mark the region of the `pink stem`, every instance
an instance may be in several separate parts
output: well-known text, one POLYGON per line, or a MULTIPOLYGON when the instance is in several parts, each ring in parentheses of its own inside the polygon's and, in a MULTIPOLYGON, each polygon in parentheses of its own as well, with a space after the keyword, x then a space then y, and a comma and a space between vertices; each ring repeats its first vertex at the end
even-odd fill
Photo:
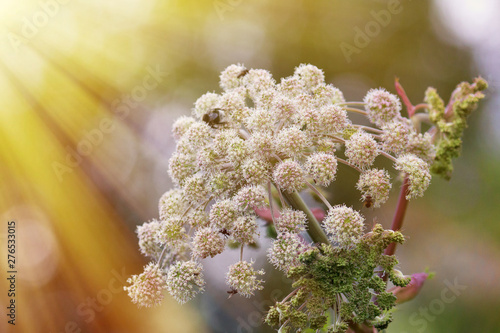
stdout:
MULTIPOLYGON (((408 202, 406 198, 406 194, 408 190, 409 184, 408 178, 409 177, 405 176, 403 184, 401 188, 399 196, 395 214, 392 221, 391 230, 396 231, 400 230, 402 226, 408 202)), ((392 243, 385 249, 384 254, 387 255, 394 255, 396 247, 396 243, 392 243)))

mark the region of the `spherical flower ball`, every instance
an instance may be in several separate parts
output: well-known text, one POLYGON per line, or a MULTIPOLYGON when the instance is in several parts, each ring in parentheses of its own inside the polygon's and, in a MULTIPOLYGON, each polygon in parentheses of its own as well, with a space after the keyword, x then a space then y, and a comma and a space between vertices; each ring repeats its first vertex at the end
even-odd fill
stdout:
POLYGON ((291 193, 295 191, 300 191, 305 185, 305 174, 302 168, 298 162, 291 160, 287 160, 279 163, 275 168, 273 174, 273 178, 275 182, 279 187, 281 189, 291 193))
POLYGON ((221 234, 217 231, 210 227, 205 227, 197 230, 194 235, 193 242, 193 255, 202 259, 207 258, 208 256, 212 257, 223 252, 225 247, 225 240, 221 234))
POLYGON ((156 235, 159 231, 161 224, 159 220, 153 219, 152 221, 144 223, 143 225, 137 227, 136 232, 138 236, 139 242, 139 246, 141 253, 145 255, 153 258, 157 256, 161 252, 161 248, 160 244, 156 240, 156 235))
POLYGON ((301 94, 306 93, 305 89, 304 84, 299 76, 290 76, 285 78, 281 78, 281 82, 277 85, 277 89, 280 93, 289 98, 293 98, 301 94))
POLYGON ((275 227, 278 233, 278 234, 291 232, 292 233, 297 233, 305 230, 305 227, 307 220, 305 213, 301 211, 288 208, 286 208, 281 211, 280 217, 276 220, 275 227))
POLYGON ((234 129, 219 129, 214 135, 212 147, 216 154, 220 156, 227 154, 227 152, 232 141, 236 139, 240 139, 238 136, 238 132, 234 129))
POLYGON ((362 236, 364 227, 364 219, 360 213, 344 205, 338 205, 329 210, 328 214, 322 222, 328 235, 330 236, 331 241, 337 243, 340 247, 349 248, 359 242, 362 236))
POLYGON ((312 94, 313 92, 315 104, 319 107, 328 105, 335 104, 345 103, 345 99, 343 95, 342 91, 330 84, 320 84, 312 88, 312 94))
POLYGON ((328 186, 335 178, 337 170, 337 160, 334 155, 322 152, 318 152, 311 155, 307 158, 305 165, 305 169, 306 173, 312 177, 316 183, 322 186, 328 186))
POLYGON ((174 123, 172 127, 172 132, 175 139, 178 140, 185 134, 192 124, 193 124, 197 121, 192 117, 184 116, 180 116, 174 123))
POLYGON ((187 139, 184 133, 183 135, 177 142, 175 151, 177 153, 191 155, 196 155, 197 148, 196 148, 188 138, 187 139))
POLYGON ((278 152, 282 153, 289 157, 295 157, 301 154, 304 150, 308 148, 310 144, 310 140, 306 135, 299 127, 295 126, 291 126, 283 129, 277 134, 276 139, 276 145, 278 152))
POLYGON ((256 158, 250 158, 245 161, 242 166, 243 175, 245 179, 249 184, 260 185, 267 182, 270 178, 270 170, 271 166, 268 162, 258 157, 256 158))
POLYGON ((346 110, 340 106, 336 105, 327 105, 319 108, 319 118, 322 132, 326 134, 332 134, 336 133, 343 132, 349 123, 346 110))
POLYGON ((261 93, 264 91, 275 88, 275 81, 272 76, 272 75, 269 71, 261 69, 251 69, 243 78, 244 85, 248 90, 249 97, 256 101, 259 99, 261 93))
POLYGON ((247 214, 237 218, 231 230, 231 235, 234 240, 242 244, 251 244, 255 242, 255 238, 259 237, 258 227, 255 215, 247 214))
POLYGON ((240 261, 230 266, 228 272, 226 276, 226 282, 228 286, 232 289, 237 291, 241 295, 247 297, 253 296, 255 291, 262 290, 263 286, 262 285, 264 281, 258 279, 258 275, 263 275, 265 274, 264 270, 260 270, 256 271, 252 266, 254 262, 240 261))
POLYGON ((245 119, 245 124, 246 128, 252 131, 271 131, 274 127, 276 118, 274 114, 268 110, 262 109, 258 109, 251 113, 247 119, 245 119))
POLYGON ((196 156, 196 160, 197 166, 200 170, 206 174, 211 174, 217 172, 220 168, 220 160, 221 156, 217 153, 212 145, 206 146, 197 152, 196 156))
POLYGON ((204 290, 205 283, 202 272, 203 268, 201 264, 191 260, 183 262, 178 261, 171 266, 166 279, 167 290, 173 298, 177 300, 179 303, 183 304, 190 300, 198 293, 204 290))
POLYGON ((378 126, 381 126, 396 119, 400 117, 400 112, 402 107, 401 103, 399 99, 396 95, 390 93, 382 88, 377 89, 373 89, 368 92, 364 99, 365 106, 365 110, 367 111, 369 120, 378 126))
POLYGON ((244 87, 241 87, 224 93, 219 100, 219 107, 223 110, 222 119, 223 124, 229 122, 231 126, 237 127, 249 114, 250 109, 246 106, 245 102, 246 90, 244 87))
POLYGON ((278 121, 288 121, 294 118, 298 112, 298 108, 292 99, 282 94, 277 94, 273 102, 272 108, 272 112, 278 121))
POLYGON ((247 141, 237 137, 229 142, 227 149, 227 160, 235 166, 240 165, 249 154, 249 149, 247 141))
POLYGON ((177 188, 178 189, 172 189, 167 191, 160 197, 159 204, 159 215, 161 220, 165 220, 172 216, 176 215, 181 214, 184 209, 185 205, 182 194, 182 190, 177 188))
POLYGON ((242 83, 242 77, 246 74, 247 70, 244 65, 240 64, 232 64, 223 71, 220 76, 220 87, 226 91, 239 87, 242 83))
POLYGON ((328 137, 323 137, 316 140, 316 151, 319 152, 324 152, 330 154, 334 154, 340 146, 340 143, 333 139, 328 137))
POLYGON ((257 97, 253 99, 254 104, 252 109, 251 110, 250 115, 257 110, 265 110, 269 112, 272 110, 276 99, 279 95, 279 94, 275 88, 276 87, 269 87, 271 88, 261 90, 257 97))
POLYGON ((185 239, 187 236, 185 228, 183 227, 184 223, 184 219, 180 215, 176 215, 162 221, 158 231, 156 235, 156 241, 162 245, 169 242, 181 240, 185 239))
POLYGON ((197 118, 201 120, 205 114, 206 114, 216 108, 219 107, 219 103, 220 95, 219 95, 215 93, 208 92, 200 97, 198 99, 195 103, 194 110, 193 108, 193 113, 197 118))
POLYGON ((230 193, 234 193, 237 187, 240 182, 240 178, 236 171, 231 171, 225 170, 215 172, 208 175, 208 182, 207 186, 210 192, 214 197, 216 199, 226 199, 230 193))
POLYGON ((313 65, 309 64, 301 64, 295 68, 294 74, 300 78, 304 85, 306 89, 310 89, 320 84, 324 83, 325 78, 322 70, 313 65))
POLYGON ((247 141, 248 143, 247 145, 251 154, 261 156, 264 158, 270 158, 275 151, 275 139, 271 132, 254 132, 247 141))
POLYGON ((415 155, 423 160, 430 165, 434 159, 436 155, 436 148, 432 142, 432 135, 428 133, 423 134, 421 133, 412 133, 409 138, 408 148, 408 152, 415 155))
POLYGON ((374 207, 377 208, 388 200, 389 196, 389 192, 392 186, 388 172, 385 170, 373 169, 362 172, 356 186, 358 190, 362 192, 362 200, 366 202, 368 199, 372 202, 374 207))
POLYGON ((382 126, 383 133, 381 134, 382 144, 383 149, 388 152, 392 152, 399 155, 407 151, 409 140, 410 135, 413 131, 410 121, 393 121, 382 126))
POLYGON ((210 223, 208 216, 208 215, 202 207, 202 208, 191 210, 185 217, 186 223, 190 225, 191 227, 196 228, 207 227, 210 223))
POLYGON ((410 199, 423 196, 424 192, 428 187, 430 183, 431 177, 429 170, 429 165, 425 161, 418 157, 414 155, 410 154, 406 154, 399 157, 396 162, 394 166, 395 169, 406 173, 408 177, 409 187, 406 199, 410 199))
POLYGON ((239 215, 238 210, 236 204, 231 199, 225 199, 215 202, 210 209, 209 217, 210 223, 214 226, 220 229, 224 229, 228 230, 232 229, 233 224, 236 220, 239 215))
POLYGON ((268 259, 271 264, 278 269, 286 273, 291 268, 299 264, 299 254, 306 250, 306 245, 304 245, 297 234, 285 232, 278 235, 277 239, 273 241, 272 245, 268 251, 268 259))
POLYGON ((205 185, 205 179, 200 175, 193 175, 185 180, 182 186, 184 193, 185 200, 191 204, 200 202, 200 201, 204 200, 208 197, 209 193, 205 185))
POLYGON ((248 185, 241 188, 233 198, 234 202, 238 208, 242 211, 244 211, 251 208, 251 209, 262 208, 266 206, 265 195, 266 193, 262 186, 248 185))
POLYGON ((193 147, 198 148, 202 148, 210 142, 212 138, 212 130, 208 124, 204 122, 194 122, 185 133, 186 140, 187 138, 193 147))
POLYGON ((159 305, 161 304, 164 297, 163 291, 166 287, 166 281, 165 276, 159 266, 153 263, 150 263, 144 267, 144 272, 139 275, 134 275, 126 281, 131 285, 129 286, 125 286, 124 290, 128 292, 129 297, 131 297, 133 303, 137 304, 140 307, 149 307, 159 305))
POLYGON ((374 138, 370 135, 362 131, 358 131, 350 137, 350 139, 346 141, 345 146, 345 154, 348 158, 349 162, 362 168, 372 165, 375 159, 379 155, 378 145, 374 138))
POLYGON ((196 157, 194 155, 179 153, 174 153, 169 161, 169 174, 174 183, 178 185, 182 184, 186 178, 196 173, 198 169, 196 161, 196 157))

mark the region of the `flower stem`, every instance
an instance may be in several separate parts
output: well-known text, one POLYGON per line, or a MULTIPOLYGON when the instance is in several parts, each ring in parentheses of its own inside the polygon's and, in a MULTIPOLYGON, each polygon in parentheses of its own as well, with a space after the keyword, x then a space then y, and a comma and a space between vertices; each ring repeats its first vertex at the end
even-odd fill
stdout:
POLYGON ((367 115, 367 112, 363 110, 358 109, 349 107, 345 107, 343 108, 347 111, 353 112, 364 115, 367 115))
MULTIPOLYGON (((397 205, 395 214, 392 221, 391 230, 396 231, 400 230, 403 224, 405 214, 408 202, 406 198, 406 194, 408 190, 409 184, 408 176, 405 176, 400 192, 397 205)), ((396 243, 392 243, 385 249, 384 254, 387 255, 394 255, 396 247, 396 243)))
POLYGON ((307 205, 296 191, 292 193, 288 193, 284 190, 283 195, 292 207, 305 213, 308 219, 307 224, 307 231, 310 236, 315 243, 324 243, 328 245, 329 241, 326 235, 322 229, 319 223, 307 205))

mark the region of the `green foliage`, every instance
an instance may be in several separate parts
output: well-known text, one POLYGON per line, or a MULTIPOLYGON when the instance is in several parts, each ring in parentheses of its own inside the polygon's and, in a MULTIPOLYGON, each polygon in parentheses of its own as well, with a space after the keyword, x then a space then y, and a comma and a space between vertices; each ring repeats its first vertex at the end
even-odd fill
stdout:
POLYGON ((275 304, 269 311, 265 321, 272 326, 281 327, 283 332, 285 328, 306 329, 304 328, 318 329, 324 327, 327 321, 327 311, 333 308, 333 325, 329 327, 328 332, 346 332, 349 322, 361 324, 366 323, 382 328, 386 327, 392 319, 390 311, 395 305, 396 297, 391 293, 386 291, 387 283, 377 273, 383 272, 395 285, 406 286, 410 280, 393 268, 398 262, 394 256, 383 255, 384 249, 391 243, 404 243, 404 238, 401 233, 383 229, 378 223, 374 228, 361 239, 359 243, 348 249, 325 244, 321 244, 302 253, 299 257, 301 264, 289 270, 288 277, 294 280, 293 288, 297 288, 295 294, 291 297, 275 304))
POLYGON ((431 121, 438 129, 438 141, 436 147, 436 156, 431 167, 432 172, 441 176, 446 179, 450 179, 453 170, 452 159, 459 156, 462 148, 462 136, 464 131, 467 126, 467 118, 476 108, 479 101, 484 97, 483 90, 487 89, 488 85, 484 79, 480 78, 475 78, 473 85, 466 82, 460 83, 454 91, 446 108, 444 103, 434 88, 428 88, 425 95, 425 101, 429 106, 429 117, 431 121))

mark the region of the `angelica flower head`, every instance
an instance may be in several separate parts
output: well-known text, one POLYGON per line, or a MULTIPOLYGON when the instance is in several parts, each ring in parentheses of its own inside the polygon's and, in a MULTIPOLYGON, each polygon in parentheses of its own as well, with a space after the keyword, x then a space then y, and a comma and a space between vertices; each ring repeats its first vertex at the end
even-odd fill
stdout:
POLYGON ((322 70, 313 65, 307 64, 302 64, 296 68, 294 74, 299 77, 302 83, 306 89, 310 89, 324 82, 325 78, 322 70))
MULTIPOLYGON (((285 331, 323 328, 327 321, 327 311, 335 308, 335 322, 328 330, 346 331, 349 323, 371 324, 380 329, 388 325, 395 295, 386 291, 387 284, 374 269, 384 274, 393 283, 402 288, 409 280, 395 273, 396 259, 383 253, 389 244, 404 242, 403 234, 375 225, 370 232, 364 233, 365 219, 359 212, 342 204, 332 205, 317 187, 328 186, 343 176, 344 168, 351 167, 360 175, 356 185, 366 206, 378 207, 387 201, 392 184, 388 171, 373 166, 377 157, 394 161, 394 168, 405 175, 406 199, 422 196, 431 181, 430 169, 446 177, 452 172, 451 160, 458 155, 466 117, 475 107, 487 85, 480 79, 471 85, 464 83, 455 91, 447 108, 434 89, 427 90, 425 102, 412 108, 405 97, 409 117, 402 117, 400 98, 382 89, 371 89, 362 103, 346 101, 341 91, 325 81, 324 71, 310 64, 299 64, 291 76, 281 79, 278 84, 269 71, 261 69, 248 69, 242 64, 228 66, 220 75, 221 92, 208 92, 195 101, 191 117, 183 116, 174 123, 172 131, 177 147, 168 164, 168 172, 176 189, 163 193, 159 203, 159 220, 152 220, 137 228, 140 251, 157 262, 146 266, 144 272, 129 279, 130 286, 125 287, 134 302, 144 307, 159 304, 164 288, 180 303, 185 303, 204 290, 203 267, 199 261, 215 256, 232 247, 239 247, 240 260, 230 266, 225 280, 233 292, 248 298, 263 287, 262 270, 253 269, 253 261, 243 261, 245 248, 267 244, 260 241, 259 217, 265 219, 269 237, 276 236, 267 252, 268 262, 294 280, 295 291, 269 311, 267 321, 285 331), (329 209, 323 219, 300 198, 302 190, 308 190, 329 209), (367 115, 372 125, 352 123, 351 112, 367 115), (421 132, 420 121, 432 122, 429 132, 421 132)), ((397 87, 399 95, 404 96, 404 92, 397 87)))
POLYGON ((258 227, 255 215, 250 214, 246 214, 237 218, 230 232, 234 240, 242 244, 250 244, 254 243, 256 239, 259 235, 258 227))
POLYGON ((297 157, 310 146, 310 141, 306 134, 297 126, 293 126, 282 129, 276 136, 276 143, 277 151, 289 157, 297 157))
POLYGON ((194 235, 193 242, 193 256, 203 259, 209 256, 212 257, 223 252, 225 245, 225 240, 219 232, 214 229, 210 227, 205 227, 197 230, 194 235))
POLYGON ((431 177, 429 170, 429 166, 426 162, 412 154, 405 154, 397 159, 394 168, 397 170, 403 171, 408 177, 409 184, 408 191, 406 198, 410 199, 423 196, 424 192, 428 187, 430 183, 431 177))
POLYGON ((156 239, 156 235, 161 227, 161 222, 155 219, 152 220, 152 221, 144 223, 142 226, 138 226, 136 231, 138 236, 139 242, 139 246, 141 251, 144 255, 152 257, 156 257, 160 252, 161 248, 159 244, 156 239))
POLYGON ((348 158, 349 162, 362 168, 367 167, 372 165, 375 159, 379 155, 378 145, 374 138, 369 134, 362 131, 358 131, 350 137, 350 139, 346 141, 345 145, 346 147, 345 154, 348 158))
POLYGON ((179 117, 174 123, 172 127, 172 130, 174 138, 178 140, 189 130, 190 126, 194 124, 196 121, 193 117, 183 116, 179 117))
POLYGON ((242 85, 242 76, 247 70, 244 65, 238 64, 228 66, 221 74, 220 77, 220 84, 221 88, 227 91, 238 87, 242 85))
POLYGON ((281 211, 280 217, 276 220, 275 227, 278 233, 287 233, 285 232, 297 233, 305 230, 306 218, 305 213, 301 211, 288 208, 286 208, 281 211))
POLYGON ((217 107, 219 102, 220 97, 218 94, 214 93, 207 93, 203 95, 196 101, 193 111, 193 114, 199 119, 200 119, 207 113, 211 110, 217 107))
POLYGON ((364 101, 366 104, 365 108, 368 113, 368 117, 372 123, 381 126, 396 119, 400 117, 400 112, 402 107, 400 101, 398 97, 386 91, 385 89, 380 88, 378 89, 373 89, 368 92, 364 99, 364 101))
POLYGON ((299 254, 303 252, 307 249, 307 246, 304 244, 296 233, 284 232, 279 234, 276 240, 274 240, 272 245, 268 251, 268 258, 270 262, 278 269, 284 272, 288 272, 291 268, 299 264, 299 254))
POLYGON ((377 208, 388 200, 389 196, 389 192, 392 186, 390 182, 390 176, 386 170, 373 169, 369 169, 362 172, 356 186, 358 190, 362 192, 362 200, 366 202, 368 201, 372 202, 374 207, 377 208))
POLYGON ((179 261, 170 267, 166 279, 166 288, 170 295, 176 299, 181 304, 185 303, 194 297, 198 293, 204 290, 205 282, 203 279, 202 269, 202 265, 194 261, 187 261, 183 262, 179 261))
POLYGON ((251 185, 247 185, 239 190, 237 194, 235 195, 233 200, 237 207, 241 210, 246 210, 249 208, 261 208, 266 206, 265 197, 265 193, 264 189, 260 186, 251 185))
POLYGON ((323 221, 323 224, 327 233, 332 241, 339 244, 342 247, 348 248, 356 244, 360 240, 363 233, 364 225, 364 219, 359 212, 356 211, 351 208, 344 205, 337 205, 328 211, 328 214, 323 221))
POLYGON ((163 291, 166 287, 165 282, 165 275, 158 265, 154 263, 150 263, 144 267, 144 272, 138 275, 134 275, 126 281, 131 285, 129 286, 125 286, 124 290, 128 292, 129 297, 131 297, 132 301, 140 307, 149 307, 161 304, 164 298, 163 291))
POLYGON ((305 174, 302 168, 298 162, 292 160, 289 160, 278 163, 273 174, 273 178, 276 184, 282 189, 288 192, 293 192, 302 189, 305 185, 305 174))
POLYGON ((318 152, 313 154, 307 158, 305 165, 305 170, 314 180, 318 184, 324 186, 328 186, 335 178, 337 171, 337 161, 334 155, 322 152, 318 152))
POLYGON ((226 281, 229 286, 233 289, 237 291, 241 295, 247 297, 254 295, 255 291, 262 290, 263 286, 262 285, 264 281, 258 279, 258 275, 263 275, 265 274, 264 270, 255 270, 252 266, 254 262, 240 261, 228 267, 230 268, 226 276, 226 281))
POLYGON ((229 230, 232 228, 233 224, 239 215, 237 206, 233 200, 228 199, 224 199, 214 203, 210 211, 209 217, 211 224, 220 229, 225 229, 229 230))

